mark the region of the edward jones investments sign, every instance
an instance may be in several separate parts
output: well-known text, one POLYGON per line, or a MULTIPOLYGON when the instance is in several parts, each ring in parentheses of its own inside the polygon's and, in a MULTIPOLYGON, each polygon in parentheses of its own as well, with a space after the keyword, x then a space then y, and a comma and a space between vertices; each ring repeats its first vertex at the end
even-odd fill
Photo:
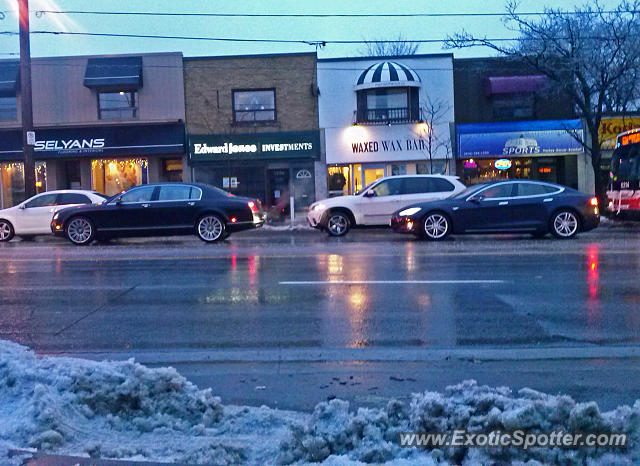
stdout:
POLYGON ((220 135, 189 135, 189 143, 190 159, 195 162, 226 160, 233 160, 291 158, 314 158, 319 156, 319 133, 315 131, 300 132, 244 134, 220 135))

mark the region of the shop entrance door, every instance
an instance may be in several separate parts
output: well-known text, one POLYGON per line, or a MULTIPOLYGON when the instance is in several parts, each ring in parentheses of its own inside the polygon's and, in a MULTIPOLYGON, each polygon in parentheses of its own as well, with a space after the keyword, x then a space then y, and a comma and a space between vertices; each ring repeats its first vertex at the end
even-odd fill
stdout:
POLYGON ((277 218, 289 215, 289 198, 290 194, 289 185, 289 168, 280 168, 276 169, 267 169, 268 186, 267 201, 270 208, 270 213, 277 218))
POLYGON ((314 200, 314 194, 315 190, 313 174, 313 169, 310 167, 306 168, 294 168, 293 171, 294 179, 293 177, 294 207, 295 211, 302 211, 306 210, 314 200))

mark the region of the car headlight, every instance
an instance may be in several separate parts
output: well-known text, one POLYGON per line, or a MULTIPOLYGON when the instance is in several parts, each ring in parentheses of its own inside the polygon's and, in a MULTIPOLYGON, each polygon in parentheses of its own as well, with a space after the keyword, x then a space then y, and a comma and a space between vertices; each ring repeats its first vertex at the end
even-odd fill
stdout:
POLYGON ((399 212, 399 216, 410 216, 415 214, 419 212, 422 209, 419 207, 412 207, 403 210, 399 212))
POLYGON ((319 203, 312 206, 312 211, 324 210, 327 207, 324 205, 325 204, 319 203))
POLYGON ((59 214, 60 213, 56 212, 53 217, 53 220, 57 220, 59 216, 59 214))

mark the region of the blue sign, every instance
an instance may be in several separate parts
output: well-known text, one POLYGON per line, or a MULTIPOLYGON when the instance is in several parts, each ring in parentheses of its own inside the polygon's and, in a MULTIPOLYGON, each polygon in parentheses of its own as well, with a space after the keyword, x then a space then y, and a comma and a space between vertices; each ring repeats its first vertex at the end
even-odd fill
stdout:
POLYGON ((583 147, 580 141, 584 135, 580 120, 552 120, 550 121, 531 121, 499 123, 465 124, 457 125, 457 154, 458 158, 530 157, 540 155, 549 155, 578 153, 583 151, 583 147))

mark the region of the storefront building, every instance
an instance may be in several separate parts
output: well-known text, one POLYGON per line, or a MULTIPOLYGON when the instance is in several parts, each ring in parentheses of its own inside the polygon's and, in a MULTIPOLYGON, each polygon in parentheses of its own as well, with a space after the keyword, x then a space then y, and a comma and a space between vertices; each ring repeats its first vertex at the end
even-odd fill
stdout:
POLYGON ((523 121, 517 122, 464 124, 456 125, 457 173, 466 185, 487 181, 518 178, 546 181, 579 188, 578 173, 578 164, 584 164, 584 154, 581 140, 583 136, 582 126, 580 120, 554 120, 550 121, 523 121))
POLYGON ((570 98, 560 89, 524 61, 501 57, 454 59, 455 113, 455 141, 456 173, 465 184, 509 178, 522 178, 554 182, 580 189, 586 192, 593 192, 593 172, 590 161, 583 150, 582 140, 585 135, 580 120, 575 119, 575 110, 570 98))
POLYGON ((289 216, 292 199, 295 211, 303 211, 326 191, 326 172, 321 159, 322 153, 318 128, 316 61, 315 53, 185 58, 184 63, 189 163, 192 180, 217 186, 233 194, 260 199, 274 220, 289 216))
MULTIPOLYGON (((184 95, 182 67, 182 55, 178 53, 96 57, 63 57, 34 59, 32 66, 34 123, 35 129, 36 188, 38 192, 57 189, 92 189, 111 196, 135 185, 159 181, 183 180, 183 160, 185 156, 184 95)), ((23 201, 24 195, 19 80, 16 62, 0 61, 0 73, 4 87, 0 87, 0 205, 5 208, 23 201)))
POLYGON ((331 196, 351 194, 379 178, 385 176, 421 173, 452 173, 453 165, 449 124, 453 121, 453 79, 451 54, 436 54, 405 57, 374 57, 327 59, 318 60, 319 102, 319 114, 326 155, 328 191, 331 196))

